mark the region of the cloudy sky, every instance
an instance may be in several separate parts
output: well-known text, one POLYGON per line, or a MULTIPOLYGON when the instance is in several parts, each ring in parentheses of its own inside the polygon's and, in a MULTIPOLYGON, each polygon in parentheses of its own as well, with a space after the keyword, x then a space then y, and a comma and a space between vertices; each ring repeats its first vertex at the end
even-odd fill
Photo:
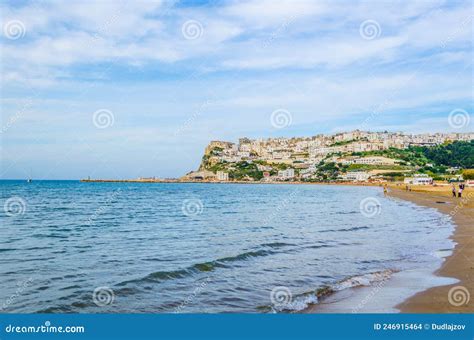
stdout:
POLYGON ((32 174, 34 178, 54 179, 103 178, 132 178, 140 176, 177 177, 198 166, 204 148, 210 140, 236 140, 240 137, 302 136, 356 129, 416 132, 453 131, 473 131, 473 1, 251 1, 3 1, 0 6, 2 30, 1 55, 2 164, 0 178, 25 178, 32 174), (450 124, 448 117, 453 110, 463 115, 463 124, 450 124))

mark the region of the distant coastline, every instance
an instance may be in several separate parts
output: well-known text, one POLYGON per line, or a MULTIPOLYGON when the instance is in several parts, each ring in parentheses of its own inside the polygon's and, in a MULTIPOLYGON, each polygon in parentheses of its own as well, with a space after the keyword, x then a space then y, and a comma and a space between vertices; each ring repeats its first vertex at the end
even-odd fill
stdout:
POLYGON ((474 179, 474 160, 471 156, 474 152, 474 133, 436 133, 415 135, 387 132, 369 132, 356 130, 328 136, 322 135, 307 137, 257 139, 241 138, 237 144, 225 141, 211 141, 205 149, 198 169, 191 171, 178 178, 140 177, 136 179, 85 179, 81 182, 171 183, 212 183, 263 184, 289 183, 298 184, 351 184, 375 185, 385 183, 403 183, 409 185, 457 182, 474 179))
POLYGON ((349 181, 343 182, 316 182, 294 181, 275 181, 273 182, 269 181, 265 182, 259 181, 226 181, 204 180, 196 180, 164 179, 157 179, 153 180, 149 179, 81 179, 80 182, 87 183, 152 183, 191 184, 245 184, 249 185, 253 184, 270 185, 274 184, 283 185, 343 185, 366 186, 382 186, 384 182, 353 182, 349 181))

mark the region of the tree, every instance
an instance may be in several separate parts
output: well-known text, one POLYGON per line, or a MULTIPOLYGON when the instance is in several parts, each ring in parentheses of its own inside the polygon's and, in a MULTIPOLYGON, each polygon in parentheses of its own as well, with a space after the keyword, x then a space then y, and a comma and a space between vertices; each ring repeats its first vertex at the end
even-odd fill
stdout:
POLYGON ((470 180, 474 179, 474 169, 465 169, 467 170, 463 170, 462 174, 464 179, 466 180, 470 180))
POLYGON ((452 143, 445 145, 440 145, 432 147, 423 147, 422 150, 424 156, 437 165, 442 165, 454 167, 469 168, 474 168, 474 141, 472 140, 468 142, 466 141, 456 141, 452 143))

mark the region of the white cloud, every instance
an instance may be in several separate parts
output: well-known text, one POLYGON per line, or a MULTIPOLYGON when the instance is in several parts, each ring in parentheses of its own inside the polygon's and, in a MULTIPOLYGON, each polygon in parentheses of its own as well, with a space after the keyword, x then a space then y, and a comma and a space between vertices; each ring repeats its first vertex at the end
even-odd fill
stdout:
MULTIPOLYGON (((166 64, 201 58, 200 67, 209 71, 218 71, 222 69, 242 69, 267 70, 285 68, 343 67, 354 63, 363 64, 392 61, 396 58, 415 59, 419 53, 448 43, 466 48, 472 33, 472 16, 468 15, 469 4, 463 4, 454 8, 438 7, 441 3, 433 1, 415 1, 396 10, 398 3, 350 2, 332 4, 324 1, 259 1, 232 2, 224 7, 173 8, 171 3, 154 2, 94 1, 68 3, 57 1, 38 3, 16 9, 5 7, 5 18, 23 20, 27 29, 27 38, 23 41, 7 42, 3 49, 3 63, 6 70, 17 75, 6 80, 15 80, 22 71, 32 64, 37 68, 47 68, 112 62, 131 65, 166 64), (369 42, 359 37, 359 25, 365 18, 379 22, 382 31, 380 37, 369 42), (181 31, 181 24, 190 19, 199 21, 203 28, 203 36, 195 41, 184 40, 181 31)), ((28 79, 28 72, 22 76, 28 79)))
POLYGON ((278 1, 266 0, 253 0, 249 1, 236 1, 220 10, 219 14, 237 19, 254 28, 263 28, 279 24, 290 18, 300 18, 322 14, 327 10, 328 4, 322 1, 300 0, 282 0, 278 1))
MULTIPOLYGON (((193 161, 199 161, 200 152, 209 139, 234 139, 247 134, 264 138, 274 132, 269 124, 269 116, 276 108, 285 108, 293 114, 292 133, 357 127, 374 108, 382 112, 373 123, 373 127, 413 128, 418 122, 429 124, 430 129, 443 130, 447 125, 429 112, 441 112, 452 105, 471 110, 466 103, 472 103, 472 15, 472 4, 468 1, 454 3, 442 1, 255 1, 220 2, 207 6, 187 6, 167 1, 89 1, 69 2, 57 1, 35 2, 12 6, 1 5, 3 20, 21 20, 26 26, 26 37, 13 41, 2 37, 2 114, 8 119, 21 110, 25 98, 35 97, 29 110, 3 135, 2 151, 7 162, 21 154, 24 159, 53 159, 58 155, 66 154, 93 166, 84 148, 78 145, 82 139, 98 147, 96 157, 109 153, 117 160, 120 155, 143 162, 150 153, 161 153, 158 159, 184 173, 193 161), (102 107, 115 113, 114 128, 99 132, 91 123, 91 114, 102 107), (381 29, 380 36, 367 41, 359 33, 359 25, 368 19, 377 21, 381 29), (182 33, 182 24, 189 20, 199 21, 203 30, 198 39, 186 39, 182 33), (193 116, 197 117, 177 137, 175 132, 193 116), (117 150, 116 145, 127 140, 127 147, 117 150), (201 108, 210 98, 214 103, 201 108), (427 117, 413 117, 422 111, 427 117), (190 160, 185 155, 198 155, 190 160), (22 147, 29 143, 32 150, 22 147)), ((86 168, 78 161, 71 163, 81 169, 86 168)))

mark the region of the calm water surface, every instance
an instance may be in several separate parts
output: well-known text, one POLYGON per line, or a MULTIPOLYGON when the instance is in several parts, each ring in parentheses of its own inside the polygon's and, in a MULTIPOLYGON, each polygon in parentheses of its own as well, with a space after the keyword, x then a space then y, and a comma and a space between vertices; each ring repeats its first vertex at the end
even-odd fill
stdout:
POLYGON ((5 209, 0 210, 0 312, 132 313, 255 312, 302 308, 310 293, 325 286, 338 287, 353 281, 346 279, 361 276, 370 279, 372 273, 418 268, 441 261, 436 255, 439 250, 452 248, 453 244, 448 238, 454 228, 451 222, 434 209, 421 208, 411 203, 384 197, 380 188, 339 186, 299 185, 136 184, 124 183, 81 183, 74 181, 0 181, 1 202, 5 209), (280 308, 276 286, 285 301, 285 308, 280 308), (361 214, 361 200, 367 204, 361 214))

